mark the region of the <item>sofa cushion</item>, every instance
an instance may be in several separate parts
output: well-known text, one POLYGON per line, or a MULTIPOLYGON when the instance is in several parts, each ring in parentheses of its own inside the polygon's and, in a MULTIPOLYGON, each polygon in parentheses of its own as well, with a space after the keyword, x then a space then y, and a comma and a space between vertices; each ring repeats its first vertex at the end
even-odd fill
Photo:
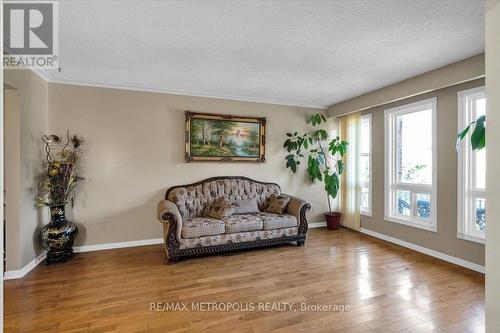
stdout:
POLYGON ((251 231, 262 230, 263 226, 263 221, 256 216, 247 214, 241 214, 239 215, 233 215, 225 219, 224 220, 226 229, 226 233, 234 233, 251 231))
POLYGON ((261 212, 253 215, 257 217, 263 221, 263 230, 270 230, 283 228, 296 227, 297 225, 297 220, 295 216, 288 214, 278 214, 267 212, 261 212))
POLYGON ((221 220, 226 218, 230 216, 235 212, 238 207, 238 204, 230 201, 224 197, 222 197, 215 200, 214 201, 211 206, 209 212, 208 210, 207 216, 210 217, 221 220))
POLYGON ((182 224, 182 233, 181 231, 182 238, 193 238, 205 236, 218 235, 225 233, 225 223, 221 220, 211 218, 207 217, 196 217, 188 220, 184 220, 182 224))
POLYGON ((283 214, 288 204, 291 199, 289 196, 272 194, 267 200, 268 203, 267 206, 264 210, 266 212, 274 213, 279 214, 283 214))
POLYGON ((263 230, 246 232, 236 233, 228 233, 219 235, 194 238, 180 239, 180 249, 196 248, 198 247, 240 243, 243 242, 249 242, 267 239, 295 236, 298 234, 298 227, 289 228, 269 230, 263 230))
POLYGON ((234 213, 235 214, 247 214, 258 213, 259 211, 257 197, 253 197, 255 198, 237 200, 238 207, 234 213))

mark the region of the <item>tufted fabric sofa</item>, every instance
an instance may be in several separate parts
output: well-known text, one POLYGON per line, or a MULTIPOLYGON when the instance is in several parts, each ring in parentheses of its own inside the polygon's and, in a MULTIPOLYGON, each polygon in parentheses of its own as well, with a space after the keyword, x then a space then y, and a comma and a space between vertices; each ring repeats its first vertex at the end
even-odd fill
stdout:
POLYGON ((244 177, 214 177, 192 184, 172 187, 166 191, 165 200, 160 201, 158 205, 158 220, 163 223, 165 244, 168 263, 175 263, 182 257, 198 255, 295 242, 300 246, 304 244, 308 227, 306 217, 306 213, 311 207, 310 203, 292 196, 284 214, 276 214, 262 211, 267 204, 268 197, 272 194, 282 194, 278 184, 260 182, 244 177), (260 213, 232 215, 223 221, 205 216, 213 201, 220 197, 224 197, 233 201, 258 197, 257 201, 260 213))

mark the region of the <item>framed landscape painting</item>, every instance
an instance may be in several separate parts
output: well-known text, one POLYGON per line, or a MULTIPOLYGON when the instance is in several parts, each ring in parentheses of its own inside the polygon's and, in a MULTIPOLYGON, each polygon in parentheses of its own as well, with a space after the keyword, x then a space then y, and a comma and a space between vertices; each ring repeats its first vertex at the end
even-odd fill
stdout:
POLYGON ((265 162, 265 144, 266 118, 248 117, 201 113, 197 113, 186 111, 185 114, 185 150, 186 148, 185 157, 186 161, 211 161, 234 162, 240 161, 245 162, 265 162))

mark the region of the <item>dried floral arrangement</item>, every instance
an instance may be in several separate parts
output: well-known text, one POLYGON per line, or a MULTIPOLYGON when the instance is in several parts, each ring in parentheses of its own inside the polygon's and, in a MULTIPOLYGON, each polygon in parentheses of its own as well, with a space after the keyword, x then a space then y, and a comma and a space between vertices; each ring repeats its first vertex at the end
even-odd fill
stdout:
POLYGON ((39 186, 39 195, 36 201, 36 207, 47 206, 51 207, 63 205, 73 201, 73 197, 74 191, 80 181, 85 179, 79 175, 80 159, 82 152, 81 147, 84 140, 76 135, 71 135, 68 130, 65 138, 55 135, 43 135, 41 138, 45 146, 46 160, 43 165, 43 170, 40 175, 39 186))

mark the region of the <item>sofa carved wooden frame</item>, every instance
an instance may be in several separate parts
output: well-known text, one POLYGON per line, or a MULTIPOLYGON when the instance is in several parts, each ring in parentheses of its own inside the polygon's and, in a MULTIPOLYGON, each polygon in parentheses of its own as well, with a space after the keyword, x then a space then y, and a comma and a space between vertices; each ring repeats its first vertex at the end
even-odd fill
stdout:
MULTIPOLYGON (((162 219, 169 222, 168 230, 165 236, 165 246, 169 255, 166 262, 173 264, 183 257, 196 256, 233 251, 283 244, 292 242, 296 242, 298 247, 304 245, 308 228, 308 224, 305 213, 311 209, 310 203, 305 203, 300 210, 300 221, 298 221, 298 235, 284 236, 277 238, 265 239, 261 239, 253 241, 233 243, 192 248, 180 249, 180 241, 177 237, 176 233, 178 221, 174 214, 166 213, 162 215, 162 219)), ((196 186, 210 181, 226 179, 233 179, 246 180, 257 183, 267 185, 274 185, 281 189, 279 185, 275 183, 260 182, 246 177, 230 176, 225 177, 212 177, 199 182, 186 185, 175 186, 168 189, 164 199, 168 199, 169 193, 176 188, 183 187, 196 186)))

